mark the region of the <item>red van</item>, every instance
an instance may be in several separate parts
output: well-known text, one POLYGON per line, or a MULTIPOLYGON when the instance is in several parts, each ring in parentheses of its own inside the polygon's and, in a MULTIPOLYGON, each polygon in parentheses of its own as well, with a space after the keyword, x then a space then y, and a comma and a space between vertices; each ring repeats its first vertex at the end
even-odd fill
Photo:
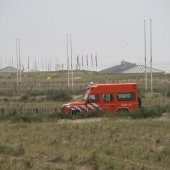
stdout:
POLYGON ((127 111, 131 111, 138 110, 141 104, 141 100, 138 96, 138 87, 136 83, 123 83, 119 84, 98 84, 89 86, 81 102, 73 102, 66 104, 64 104, 61 108, 61 112, 62 112, 66 115, 72 114, 70 115, 75 116, 79 113, 82 112, 87 112, 85 113, 91 112, 95 112, 99 111, 108 112, 127 111))

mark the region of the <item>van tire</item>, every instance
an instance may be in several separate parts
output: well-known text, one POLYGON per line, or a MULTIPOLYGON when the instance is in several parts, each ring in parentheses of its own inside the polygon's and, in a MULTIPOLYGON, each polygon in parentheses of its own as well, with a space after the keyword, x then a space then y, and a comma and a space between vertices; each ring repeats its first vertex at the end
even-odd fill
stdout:
POLYGON ((128 113, 130 111, 126 108, 123 108, 116 111, 119 113, 128 113))
POLYGON ((79 116, 80 111, 76 110, 72 110, 71 113, 71 117, 74 119, 78 118, 79 116))

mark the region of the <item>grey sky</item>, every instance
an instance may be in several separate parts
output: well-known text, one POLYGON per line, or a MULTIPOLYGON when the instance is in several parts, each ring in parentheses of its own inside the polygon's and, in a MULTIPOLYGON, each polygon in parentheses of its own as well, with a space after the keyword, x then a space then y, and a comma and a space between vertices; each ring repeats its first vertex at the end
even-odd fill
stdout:
MULTIPOLYGON (((154 64, 163 63, 170 63, 170 1, 168 0, 0 0, 0 53, 1 61, 8 63, 12 57, 15 57, 15 38, 20 36, 21 42, 21 52, 22 62, 25 64, 29 55, 32 61, 33 61, 35 57, 40 60, 48 57, 52 62, 58 57, 59 62, 66 64, 66 34, 72 34, 74 63, 75 63, 77 55, 95 55, 97 52, 99 63, 99 67, 103 68, 119 64, 122 59, 136 63, 144 64, 143 25, 144 18, 147 20, 147 43, 149 43, 149 19, 152 18, 153 22, 153 60, 154 64)), ((149 64, 149 44, 147 44, 148 60, 149 64)))

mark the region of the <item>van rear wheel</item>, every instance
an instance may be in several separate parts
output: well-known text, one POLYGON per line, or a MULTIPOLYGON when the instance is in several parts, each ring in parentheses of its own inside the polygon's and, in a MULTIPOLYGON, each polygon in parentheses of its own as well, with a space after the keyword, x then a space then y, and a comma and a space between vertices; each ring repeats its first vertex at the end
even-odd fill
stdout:
POLYGON ((128 113, 130 111, 126 108, 123 108, 116 111, 121 114, 122 113, 128 113))

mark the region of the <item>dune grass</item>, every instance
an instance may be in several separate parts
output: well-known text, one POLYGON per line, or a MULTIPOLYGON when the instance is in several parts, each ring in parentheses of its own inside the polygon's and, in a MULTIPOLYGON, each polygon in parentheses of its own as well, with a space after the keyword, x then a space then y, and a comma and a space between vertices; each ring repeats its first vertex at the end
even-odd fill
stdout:
POLYGON ((168 169, 170 164, 169 162, 170 158, 170 135, 169 131, 170 127, 170 120, 138 120, 116 119, 103 119, 99 121, 96 120, 92 121, 82 121, 60 120, 55 122, 41 123, 0 123, 0 169, 6 170, 11 169, 15 170, 22 169, 61 169, 65 170, 76 169, 88 170, 99 169, 114 169, 118 170, 127 169, 151 169, 155 170, 168 169), (19 150, 20 150, 19 155, 14 153, 19 150))
MULTIPOLYGON (((95 119, 94 121, 61 119, 56 113, 51 112, 51 107, 54 112, 56 110, 52 108, 59 108, 62 103, 67 103, 66 99, 71 100, 70 95, 64 93, 58 94, 54 91, 48 94, 44 91, 27 93, 14 93, 8 89, 0 92, 0 101, 1 103, 0 112, 0 170, 24 170, 30 169, 37 170, 41 169, 48 170, 75 170, 107 170, 111 169, 120 170, 124 169, 131 170, 136 169, 142 170, 146 169, 161 170, 167 170, 170 166, 170 135, 169 131, 170 127, 170 119, 151 118, 160 116, 165 112, 169 111, 169 105, 170 101, 169 94, 169 90, 170 74, 164 75, 162 74, 154 75, 154 94, 150 95, 144 88, 144 74, 122 74, 108 75, 85 71, 78 71, 74 73, 75 77, 75 82, 81 82, 86 83, 92 81, 100 83, 125 82, 139 82, 139 92, 142 97, 142 101, 146 109, 139 113, 135 112, 127 114, 122 113, 115 117, 95 119), (33 112, 27 112, 33 108, 33 112)), ((51 72, 23 73, 23 82, 28 86, 35 84, 47 83, 47 76, 52 76, 52 81, 56 83, 67 81, 67 71, 60 71, 58 72, 51 72)), ((1 87, 5 87, 5 84, 12 84, 16 83, 16 75, 11 73, 7 74, 0 73, 0 81, 1 87)), ((72 94, 81 94, 81 91, 72 94)))

